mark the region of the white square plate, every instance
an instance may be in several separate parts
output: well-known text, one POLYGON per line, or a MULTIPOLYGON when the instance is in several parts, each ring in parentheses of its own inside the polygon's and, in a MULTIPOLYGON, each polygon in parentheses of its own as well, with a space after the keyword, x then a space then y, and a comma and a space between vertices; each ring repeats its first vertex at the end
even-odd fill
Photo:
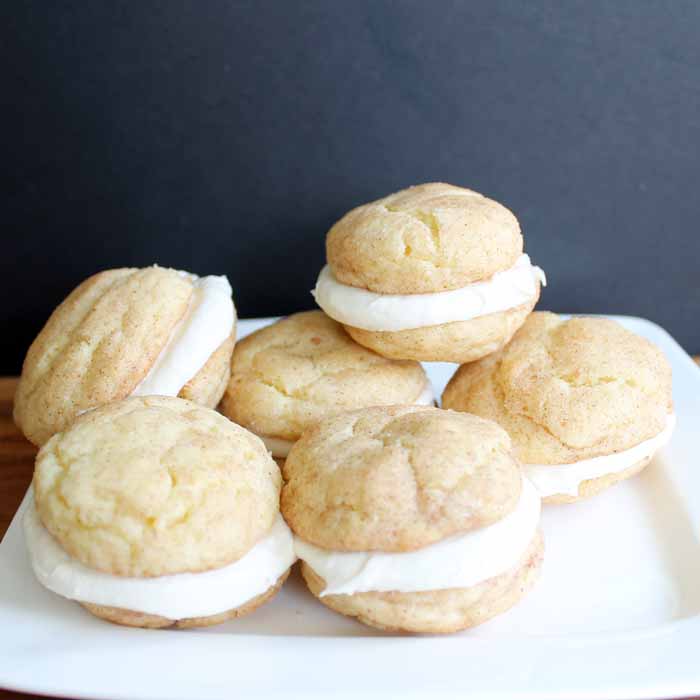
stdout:
MULTIPOLYGON (((118 627, 94 618, 76 604, 47 592, 33 579, 19 526, 22 505, 0 547, 0 687, 81 698, 202 700, 256 697, 289 699, 318 697, 353 698, 446 698, 471 696, 526 699, 665 698, 700 694, 700 473, 699 454, 700 371, 676 342, 661 328, 640 318, 618 317, 619 322, 661 346, 672 364, 678 424, 672 440, 642 474, 584 503, 544 508, 546 551, 543 575, 534 591, 511 611, 475 630, 447 637, 416 637, 381 634, 323 608, 294 574, 275 599, 248 617, 204 631, 153 631, 118 627)), ((454 364, 427 365, 435 389, 440 393, 454 370, 454 364)), ((240 336, 251 332, 270 319, 241 321, 240 336)))

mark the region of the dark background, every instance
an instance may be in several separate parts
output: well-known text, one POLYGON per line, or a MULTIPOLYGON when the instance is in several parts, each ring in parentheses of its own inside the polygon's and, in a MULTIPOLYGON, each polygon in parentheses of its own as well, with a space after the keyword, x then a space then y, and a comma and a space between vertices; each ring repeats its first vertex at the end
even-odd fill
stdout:
POLYGON ((323 261, 323 237, 329 225, 350 207, 414 183, 439 179, 477 189, 507 204, 521 220, 528 251, 550 278, 541 306, 561 311, 625 313, 646 316, 666 326, 691 351, 700 351, 699 286, 700 2, 688 1, 412 1, 240 2, 211 0, 106 2, 2 2, 2 145, 0 311, 0 373, 18 373, 24 351, 55 305, 82 279, 101 268, 157 263, 202 273, 228 273, 241 317, 280 314, 313 306, 308 292, 323 261))

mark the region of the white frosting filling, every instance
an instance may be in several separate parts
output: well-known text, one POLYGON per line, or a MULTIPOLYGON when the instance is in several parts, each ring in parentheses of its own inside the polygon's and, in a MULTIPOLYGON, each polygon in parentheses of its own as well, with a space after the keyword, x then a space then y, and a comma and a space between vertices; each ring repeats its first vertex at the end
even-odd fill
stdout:
POLYGON ((492 313, 505 311, 531 301, 537 293, 537 282, 546 285, 545 272, 532 264, 528 255, 523 253, 512 268, 497 273, 487 280, 474 283, 459 289, 435 293, 402 295, 380 294, 340 283, 334 276, 328 264, 322 269, 312 294, 320 307, 332 318, 347 325, 372 331, 399 331, 459 321, 465 321, 492 313))
POLYGON ((200 371, 210 357, 232 332, 236 316, 230 284, 225 276, 209 276, 201 278, 183 272, 179 274, 190 279, 195 287, 187 313, 174 329, 167 343, 148 373, 132 392, 131 396, 163 395, 176 397, 186 383, 200 371))
MULTIPOLYGON (((276 458, 286 458, 295 442, 281 438, 259 435, 269 452, 276 458)), ((416 401, 412 402, 416 405, 421 405, 430 406, 434 405, 435 399, 433 388, 428 380, 423 390, 416 401)))
POLYGON ((100 605, 111 606, 176 619, 214 615, 240 606, 269 589, 296 560, 291 532, 282 517, 278 515, 270 532, 240 559, 230 565, 200 573, 186 573, 146 578, 115 576, 89 568, 68 554, 41 523, 32 498, 24 516, 24 534, 34 572, 40 583, 50 590, 66 598, 100 605))
POLYGON ((281 438, 259 435, 268 450, 274 458, 282 458, 286 459, 295 441, 288 440, 281 438))
POLYGON ((417 399, 413 402, 414 405, 429 406, 434 406, 435 402, 435 396, 434 391, 432 385, 428 379, 423 390, 417 399))
POLYGON ((675 414, 670 414, 667 419, 667 424, 663 431, 656 436, 624 451, 579 461, 569 464, 522 464, 526 474, 536 487, 542 497, 557 495, 577 496, 580 486, 584 481, 623 471, 652 455, 670 440, 676 421, 675 414))
POLYGON ((342 552, 325 550, 295 537, 294 544, 297 556, 308 564, 327 583, 320 595, 351 594, 372 591, 391 591, 412 592, 471 587, 511 569, 521 561, 536 534, 540 516, 540 498, 534 486, 523 478, 522 493, 516 509, 501 520, 488 526, 453 536, 415 551, 394 553, 382 552, 342 552))

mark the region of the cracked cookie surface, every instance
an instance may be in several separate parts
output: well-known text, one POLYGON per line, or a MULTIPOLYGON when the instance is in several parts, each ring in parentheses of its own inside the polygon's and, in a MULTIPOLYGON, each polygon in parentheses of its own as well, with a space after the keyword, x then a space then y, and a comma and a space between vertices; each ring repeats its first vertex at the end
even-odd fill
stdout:
POLYGON ((324 420, 306 432, 291 450, 284 467, 285 484, 281 502, 283 515, 294 532, 302 539, 323 548, 342 551, 408 551, 421 548, 457 533, 484 526, 501 519, 516 507, 521 492, 521 473, 507 434, 495 423, 467 414, 432 408, 393 406, 366 409, 344 413, 324 420))
POLYGON ((332 226, 326 240, 327 260, 337 280, 342 283, 384 294, 411 294, 436 292, 459 288, 480 280, 487 279, 497 272, 513 266, 523 250, 523 240, 517 218, 503 205, 471 190, 443 183, 428 183, 405 189, 389 196, 353 209, 332 226))
POLYGON ((667 417, 673 410, 671 368, 662 352, 650 342, 608 319, 578 317, 567 320, 549 312, 534 312, 503 351, 459 368, 443 393, 443 407, 469 412, 495 421, 509 432, 519 459, 529 464, 564 464, 625 450, 657 435, 666 427, 667 417))
POLYGON ((164 397, 138 397, 110 404, 82 415, 67 431, 54 435, 38 453, 33 482, 35 502, 42 523, 68 553, 88 567, 114 575, 141 577, 203 571, 224 566, 241 558, 270 530, 277 514, 281 479, 279 470, 259 438, 215 412, 183 399, 164 397))
POLYGON ((295 441, 308 426, 334 413, 372 405, 407 404, 415 402, 427 384, 426 374, 418 362, 389 360, 358 344, 343 330, 342 326, 320 310, 294 314, 239 341, 233 355, 231 377, 221 405, 222 412, 236 422, 262 435, 295 441))

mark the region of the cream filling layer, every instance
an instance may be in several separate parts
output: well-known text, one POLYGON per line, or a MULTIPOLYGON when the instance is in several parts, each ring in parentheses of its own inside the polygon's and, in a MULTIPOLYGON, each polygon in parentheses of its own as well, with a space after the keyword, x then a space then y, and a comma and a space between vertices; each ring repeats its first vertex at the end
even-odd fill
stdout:
POLYGON ((540 516, 540 498, 535 488, 527 479, 523 478, 521 495, 516 509, 501 520, 488 526, 450 537, 429 546, 411 552, 344 552, 325 550, 295 537, 294 542, 297 556, 311 567, 315 573, 325 580, 326 586, 320 595, 351 594, 373 591, 389 591, 412 592, 471 587, 511 569, 521 561, 536 534, 540 516))
MULTIPOLYGON (((268 450, 274 458, 286 459, 295 441, 293 441, 281 438, 259 435, 268 450)), ((435 399, 433 388, 428 380, 425 387, 419 396, 417 400, 413 402, 416 405, 421 405, 430 406, 434 405, 435 399)))
POLYGON ((186 383, 200 371, 209 358, 230 335, 233 329, 236 317, 230 284, 225 276, 208 276, 201 278, 182 272, 180 274, 193 282, 194 292, 186 315, 176 326, 166 344, 148 373, 132 392, 130 396, 164 395, 176 397, 186 383))
POLYGON ((286 459, 294 443, 294 442, 286 439, 274 437, 264 436, 259 436, 274 459, 275 458, 286 459))
POLYGON ((296 560, 292 534, 282 517, 278 515, 270 532, 238 561, 220 568, 198 573, 186 573, 146 578, 115 576, 89 568, 68 554, 41 523, 32 499, 23 517, 24 534, 34 572, 39 582, 48 589, 66 598, 100 605, 111 606, 174 619, 214 615, 239 607, 269 589, 296 560))
POLYGON ((554 495, 564 495, 577 496, 581 484, 586 481, 626 470, 641 461, 650 457, 670 440, 676 421, 675 414, 669 414, 666 427, 656 436, 624 451, 579 461, 569 464, 523 464, 524 472, 533 483, 543 498, 554 495))
POLYGON ((547 285, 545 274, 539 267, 532 265, 528 255, 522 254, 511 269, 495 273, 490 279, 453 290, 424 294, 395 295, 374 293, 368 290, 343 284, 336 280, 328 264, 322 269, 312 294, 320 307, 332 318, 347 325, 371 331, 399 331, 459 321, 465 321, 492 313, 505 311, 531 301, 537 293, 537 284, 547 285))

